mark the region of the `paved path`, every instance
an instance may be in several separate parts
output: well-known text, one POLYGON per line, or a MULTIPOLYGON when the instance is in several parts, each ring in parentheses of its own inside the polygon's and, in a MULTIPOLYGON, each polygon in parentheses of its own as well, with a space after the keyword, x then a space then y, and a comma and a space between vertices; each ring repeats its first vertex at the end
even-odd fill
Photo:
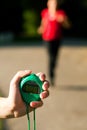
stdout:
MULTIPOLYGON (((49 98, 45 99, 44 106, 36 111, 37 123, 37 130, 87 130, 87 47, 77 46, 78 47, 73 46, 73 47, 66 46, 62 46, 60 50, 59 67, 57 64, 56 75, 56 84, 54 88, 50 87, 50 94, 49 98)), ((47 55, 46 51, 44 47, 40 47, 28 46, 17 47, 13 46, 15 47, 1 47, 0 50, 0 88, 4 95, 7 96, 8 94, 9 87, 9 83, 14 74, 19 70, 24 69, 30 69, 34 72, 36 73, 40 71, 45 72, 47 75, 47 55)), ((4 120, 5 121, 4 130, 27 130, 27 119, 25 115, 24 117, 16 119, 12 119, 4 120)), ((32 113, 30 114, 31 118, 31 125, 33 121, 32 117, 32 113)), ((48 76, 47 77, 49 80, 48 76)))

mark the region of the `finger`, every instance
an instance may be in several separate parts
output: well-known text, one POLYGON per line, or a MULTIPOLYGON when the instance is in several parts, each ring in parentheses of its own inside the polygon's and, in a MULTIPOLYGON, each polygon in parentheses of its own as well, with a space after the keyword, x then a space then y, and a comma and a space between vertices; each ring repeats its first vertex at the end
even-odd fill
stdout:
POLYGON ((49 95, 49 91, 44 91, 40 94, 40 98, 43 99, 48 97, 49 95))
POLYGON ((48 81, 46 80, 45 80, 42 87, 44 91, 45 90, 49 90, 48 89, 50 85, 48 81))
POLYGON ((32 108, 37 108, 42 106, 43 104, 43 102, 41 101, 34 101, 36 102, 31 102, 30 105, 32 108))
POLYGON ((42 81, 44 81, 46 79, 46 75, 44 73, 40 72, 36 74, 40 79, 42 81))
POLYGON ((17 84, 19 84, 20 79, 30 74, 31 74, 32 71, 30 70, 23 70, 25 71, 21 70, 23 71, 18 71, 14 77, 13 78, 11 82, 11 84, 19 83, 17 84))

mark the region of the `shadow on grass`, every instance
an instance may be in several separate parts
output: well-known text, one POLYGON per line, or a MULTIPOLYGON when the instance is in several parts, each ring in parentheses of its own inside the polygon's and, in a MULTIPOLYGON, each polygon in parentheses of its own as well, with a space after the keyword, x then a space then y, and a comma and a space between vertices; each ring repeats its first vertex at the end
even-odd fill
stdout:
MULTIPOLYGON (((35 39, 33 38, 32 40, 30 39, 31 40, 27 39, 28 40, 24 39, 19 40, 7 41, 3 41, 5 42, 0 41, 0 47, 9 47, 12 46, 10 47, 15 46, 36 46, 34 47, 38 46, 36 47, 41 46, 45 45, 44 44, 43 40, 41 39, 35 39)), ((85 38, 63 38, 61 44, 61 46, 71 46, 69 47, 76 46, 74 47, 83 46, 87 46, 87 39, 85 38)))
POLYGON ((6 121, 7 120, 3 120, 3 124, 2 129, 0 129, 1 130, 10 130, 10 129, 6 121))

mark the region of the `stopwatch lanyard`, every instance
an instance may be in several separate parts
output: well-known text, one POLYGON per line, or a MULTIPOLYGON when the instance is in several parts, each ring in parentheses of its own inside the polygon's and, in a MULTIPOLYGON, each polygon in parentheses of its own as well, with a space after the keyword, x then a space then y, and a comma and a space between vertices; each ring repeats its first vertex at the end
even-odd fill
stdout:
MULTIPOLYGON (((29 106, 30 105, 26 104, 26 111, 28 123, 28 130, 30 130, 30 121, 29 110, 29 106)), ((33 123, 34 127, 33 125, 33 130, 36 130, 36 119, 35 112, 35 108, 33 111, 33 123)))

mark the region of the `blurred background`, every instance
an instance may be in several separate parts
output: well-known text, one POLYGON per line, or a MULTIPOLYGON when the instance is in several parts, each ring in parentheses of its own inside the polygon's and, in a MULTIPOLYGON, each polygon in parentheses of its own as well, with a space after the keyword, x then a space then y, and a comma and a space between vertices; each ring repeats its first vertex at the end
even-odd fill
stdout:
MULTIPOLYGON (((87 130, 87 0, 60 0, 60 8, 65 10, 69 18, 72 23, 72 27, 68 30, 63 30, 64 37, 62 41, 62 45, 60 49, 60 55, 58 65, 56 69, 56 83, 55 87, 50 86, 50 96, 44 102, 44 106, 37 110, 36 114, 37 122, 37 129, 40 130, 79 130, 87 130)), ((37 33, 37 29, 40 24, 41 19, 40 14, 41 10, 46 7, 47 0, 8 0, 4 0, 0 2, 0 66, 1 64, 0 73, 0 87, 1 95, 7 97, 9 90, 9 83, 13 76, 18 70, 29 69, 33 70, 35 73, 39 72, 43 72, 47 74, 47 79, 49 79, 47 72, 47 63, 48 63, 46 50, 42 45, 42 41, 41 36, 37 33)), ((27 130, 27 120, 26 116, 16 119, 4 120, 3 119, 4 123, 0 122, 0 130, 16 130, 20 129, 23 130, 27 130)), ((31 128, 33 125, 32 112, 31 115, 31 128)))
MULTIPOLYGON (((46 7, 46 4, 47 0, 39 0, 38 2, 34 0, 31 1, 27 0, 22 0, 16 1, 18 0, 13 1, 9 0, 8 1, 4 0, 0 2, 0 40, 5 41, 5 39, 10 40, 28 40, 32 39, 39 40, 41 37, 38 35, 37 30, 38 27, 40 23, 40 13, 42 9, 46 7)), ((83 38, 87 38, 87 1, 85 0, 60 0, 60 8, 64 9, 66 12, 68 16, 71 21, 73 26, 72 27, 69 31, 65 31, 64 29, 64 36, 67 37, 74 37, 83 38)))

